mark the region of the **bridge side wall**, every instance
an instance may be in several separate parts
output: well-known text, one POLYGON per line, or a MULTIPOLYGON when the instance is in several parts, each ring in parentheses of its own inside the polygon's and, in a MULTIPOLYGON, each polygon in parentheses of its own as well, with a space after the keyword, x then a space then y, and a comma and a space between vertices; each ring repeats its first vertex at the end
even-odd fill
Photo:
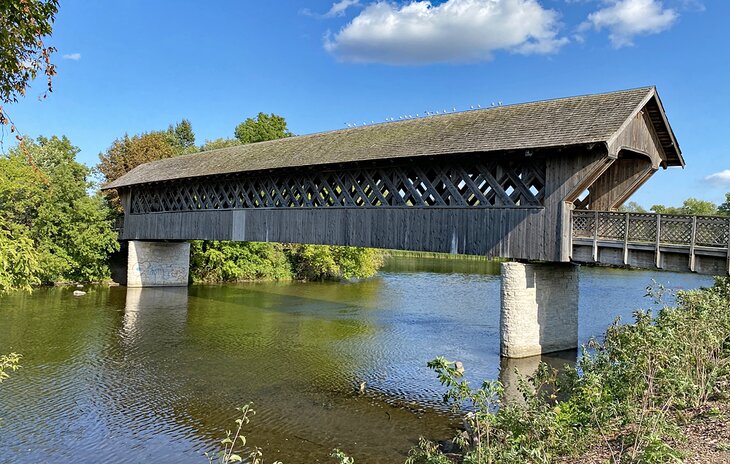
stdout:
POLYGON ((545 210, 545 224, 543 242, 545 243, 544 256, 541 260, 559 262, 568 262, 570 258, 570 212, 576 199, 583 192, 604 172, 609 168, 613 160, 608 159, 605 149, 597 148, 592 151, 586 150, 569 153, 560 156, 548 157, 546 165, 546 176, 544 204, 545 210))
POLYGON ((538 260, 547 260, 543 238, 545 211, 542 207, 428 208, 284 208, 233 210, 213 210, 127 215, 122 240, 189 240, 194 239, 323 244, 451 253, 538 260))

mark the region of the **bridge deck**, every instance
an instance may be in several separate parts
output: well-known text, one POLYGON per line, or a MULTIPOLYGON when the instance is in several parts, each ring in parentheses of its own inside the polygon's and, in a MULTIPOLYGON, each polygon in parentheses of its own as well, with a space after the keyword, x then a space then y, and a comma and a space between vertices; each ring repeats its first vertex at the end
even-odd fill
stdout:
POLYGON ((728 275, 730 271, 730 217, 665 215, 648 213, 630 213, 575 210, 572 214, 572 251, 571 260, 579 263, 627 266, 641 268, 655 268, 683 272, 694 272, 713 275, 728 275))

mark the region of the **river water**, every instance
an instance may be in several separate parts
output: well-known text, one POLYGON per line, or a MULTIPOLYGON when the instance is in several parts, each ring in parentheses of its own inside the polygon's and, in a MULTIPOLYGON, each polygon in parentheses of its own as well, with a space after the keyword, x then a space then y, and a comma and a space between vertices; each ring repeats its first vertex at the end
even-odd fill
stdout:
MULTIPOLYGON (((465 363, 467 378, 473 383, 537 363, 532 359, 520 364, 500 363, 498 327, 500 303, 498 265, 481 261, 394 258, 376 278, 353 283, 258 283, 167 289, 86 288, 87 296, 72 297, 73 288, 40 289, 30 294, 14 294, 0 299, 0 353, 22 352, 22 368, 0 385, 0 463, 35 462, 63 463, 136 462, 205 463, 204 451, 215 451, 217 442, 235 425, 236 407, 253 400, 256 413, 245 432, 250 445, 262 447, 266 462, 304 463, 331 462, 328 453, 337 446, 354 456, 357 463, 400 463, 421 434, 434 439, 450 438, 454 423, 440 400, 443 391, 425 362, 439 355, 465 363), (357 393, 361 382, 366 384, 365 394, 357 393)), ((688 289, 711 285, 713 279, 697 275, 582 268, 580 274, 580 340, 599 334, 618 316, 630 319, 633 310, 652 306, 643 295, 652 278, 672 289, 688 289)), ((574 351, 545 359, 556 364, 576 358, 574 351)))

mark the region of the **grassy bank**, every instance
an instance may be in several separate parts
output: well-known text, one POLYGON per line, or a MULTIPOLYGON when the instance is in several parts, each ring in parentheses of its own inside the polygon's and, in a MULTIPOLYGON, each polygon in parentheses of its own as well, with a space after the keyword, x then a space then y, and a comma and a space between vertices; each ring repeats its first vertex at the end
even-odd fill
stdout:
MULTIPOLYGON (((410 453, 408 463, 437 464, 453 462, 476 463, 625 462, 648 463, 683 462, 730 462, 728 428, 730 372, 730 280, 721 277, 712 288, 678 293, 676 306, 664 308, 656 314, 637 311, 631 324, 613 324, 600 342, 596 341, 587 346, 577 366, 560 373, 543 365, 520 386, 524 401, 505 402, 502 386, 498 381, 486 381, 476 389, 468 384, 454 363, 438 358, 429 364, 447 390, 445 397, 457 411, 470 410, 464 417, 464 428, 454 440, 455 446, 424 441, 410 453), (712 435, 703 447, 697 441, 703 433, 712 435)), ((658 299, 662 297, 663 289, 650 289, 658 299)))

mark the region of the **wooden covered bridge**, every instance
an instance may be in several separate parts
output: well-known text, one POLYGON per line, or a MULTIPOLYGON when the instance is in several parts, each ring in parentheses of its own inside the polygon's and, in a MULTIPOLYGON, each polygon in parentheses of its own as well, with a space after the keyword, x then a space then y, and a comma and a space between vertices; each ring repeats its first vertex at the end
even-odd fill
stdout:
POLYGON ((521 316, 502 332, 505 354, 517 356, 558 349, 576 341, 554 340, 552 333, 572 324, 572 316, 559 315, 548 319, 560 322, 552 329, 545 321, 545 306, 577 306, 577 278, 571 262, 614 264, 720 274, 727 274, 729 225, 726 219, 627 214, 614 212, 659 169, 685 164, 655 87, 644 88, 439 115, 238 146, 167 159, 142 165, 104 187, 118 190, 125 211, 121 239, 130 241, 130 286, 187 284, 187 249, 178 243, 198 239, 328 244, 481 255, 516 260, 503 268, 503 326, 509 326, 513 313, 505 305, 524 306, 525 301, 510 302, 518 287, 530 290, 534 316, 521 316), (514 341, 514 332, 524 332, 530 318, 539 341, 514 341), (555 287, 575 287, 575 295, 547 289, 552 278, 555 287), (510 276, 516 273, 522 277, 511 284, 510 276))

